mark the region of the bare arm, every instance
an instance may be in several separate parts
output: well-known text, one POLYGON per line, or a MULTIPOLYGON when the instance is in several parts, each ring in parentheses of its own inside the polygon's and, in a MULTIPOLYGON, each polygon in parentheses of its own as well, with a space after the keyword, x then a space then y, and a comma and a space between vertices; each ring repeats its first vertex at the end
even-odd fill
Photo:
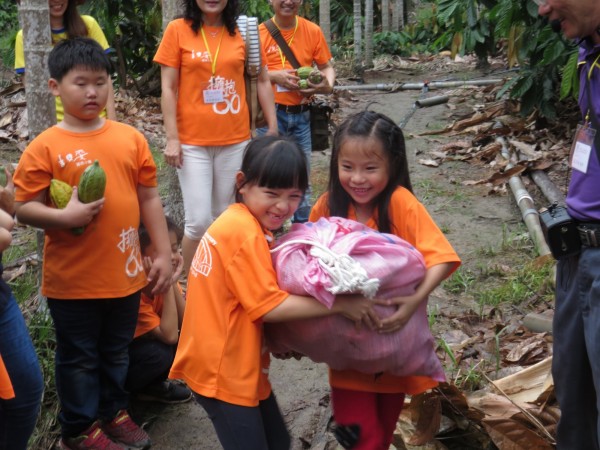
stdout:
POLYGON ((162 312, 159 326, 149 332, 152 337, 169 345, 173 345, 177 343, 178 339, 178 333, 179 329, 178 316, 176 301, 174 294, 177 289, 173 284, 164 295, 162 312))
POLYGON ((353 321, 359 322, 363 321, 371 327, 376 328, 381 323, 378 317, 372 308, 374 302, 361 296, 351 295, 338 295, 331 309, 329 309, 312 297, 293 295, 289 295, 283 302, 263 316, 264 322, 277 322, 327 316, 335 314, 341 314, 353 321))
POLYGON ((87 204, 80 202, 78 198, 77 187, 73 187, 73 192, 68 204, 64 209, 58 209, 45 204, 46 191, 42 192, 27 202, 16 202, 15 205, 16 216, 20 222, 35 227, 45 229, 60 229, 73 228, 87 225, 92 221, 95 215, 99 213, 105 202, 104 198, 87 204))
POLYGON ((137 192, 142 222, 146 228, 151 241, 155 246, 157 255, 152 262, 152 266, 148 274, 148 282, 155 284, 151 294, 155 295, 166 291, 171 285, 172 269, 170 244, 165 217, 157 187, 149 187, 138 185, 137 192))
POLYGON ((278 135, 278 126, 274 103, 274 96, 267 68, 265 65, 260 72, 257 83, 258 99, 262 108, 265 119, 268 125, 268 130, 267 134, 272 135, 278 135))
POLYGON ((179 139, 177 121, 176 117, 179 79, 179 69, 162 65, 161 68, 161 106, 167 141, 164 153, 166 162, 170 165, 179 168, 182 166, 183 158, 179 139))

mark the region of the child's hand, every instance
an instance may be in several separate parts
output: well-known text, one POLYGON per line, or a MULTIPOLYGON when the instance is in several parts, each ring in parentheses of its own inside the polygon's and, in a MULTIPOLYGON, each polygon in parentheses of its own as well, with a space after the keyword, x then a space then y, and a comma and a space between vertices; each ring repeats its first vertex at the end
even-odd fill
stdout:
POLYGON ((362 323, 372 330, 381 328, 381 320, 377 314, 373 309, 374 302, 360 295, 337 295, 332 309, 349 319, 355 322, 359 329, 362 323))
POLYGON ((7 183, 4 187, 0 185, 0 209, 5 211, 12 216, 14 213, 14 184, 11 172, 4 166, 4 171, 6 175, 7 183))
POLYGON ((12 236, 10 231, 13 229, 14 223, 12 216, 3 210, 0 209, 0 252, 8 248, 12 240, 12 236))
POLYGON ((166 292, 172 284, 172 265, 170 257, 162 257, 159 255, 152 261, 152 265, 147 275, 148 284, 153 284, 152 295, 155 295, 166 292))
POLYGON ((171 284, 175 284, 179 279, 183 271, 183 258, 181 254, 177 253, 175 261, 173 261, 173 274, 171 282, 171 284))
POLYGON ((374 299, 375 304, 390 306, 391 305, 397 305, 397 311, 390 316, 381 320, 379 331, 384 333, 396 331, 402 328, 412 316, 417 309, 420 303, 425 299, 420 296, 415 294, 411 296, 399 297, 384 300, 382 299, 374 299))
POLYGON ((77 187, 73 187, 72 195, 66 207, 62 210, 65 218, 65 228, 74 228, 88 225, 101 210, 105 201, 105 198, 89 203, 83 203, 79 200, 77 187))

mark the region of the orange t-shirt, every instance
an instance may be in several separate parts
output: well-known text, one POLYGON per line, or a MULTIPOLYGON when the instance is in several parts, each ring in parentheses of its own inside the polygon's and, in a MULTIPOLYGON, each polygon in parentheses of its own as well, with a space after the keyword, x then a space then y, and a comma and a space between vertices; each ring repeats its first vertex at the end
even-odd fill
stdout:
POLYGON ((0 357, 0 399, 6 400, 11 399, 15 397, 15 395, 10 378, 1 356, 0 357))
MULTIPOLYGON (((319 26, 297 15, 297 30, 295 27, 289 30, 282 30, 281 33, 301 66, 312 66, 314 62, 320 65, 329 62, 332 56, 324 36, 319 26)), ((266 56, 268 69, 271 71, 294 68, 286 57, 284 65, 280 51, 279 46, 263 23, 259 27, 261 45, 266 56)), ((286 105, 298 105, 307 101, 304 96, 295 91, 286 91, 277 85, 273 85, 276 103, 286 105)))
POLYGON ((68 229, 45 229, 45 241, 42 282, 42 293, 48 297, 60 299, 114 298, 126 296, 142 288, 147 282, 142 263, 137 232, 140 222, 140 212, 137 192, 138 186, 157 187, 156 168, 145 137, 131 126, 108 120, 101 128, 90 132, 76 133, 54 126, 43 132, 30 143, 22 155, 14 175, 16 202, 26 202, 48 190, 52 178, 64 181, 72 186, 76 186, 83 170, 97 160, 106 173, 105 205, 81 235, 75 235, 68 229))
POLYGON ((225 28, 221 38, 221 27, 204 27, 208 51, 201 33, 195 34, 189 23, 183 19, 176 19, 168 24, 153 62, 179 70, 179 79, 177 109, 177 123, 180 142, 184 144, 202 146, 221 146, 239 143, 250 138, 250 127, 244 76, 245 52, 245 43, 238 31, 231 37, 225 28), (223 101, 216 103, 205 103, 204 95, 212 76, 212 61, 216 61, 214 87, 223 91, 223 101))
MULTIPOLYGON (((437 226, 425 208, 410 191, 402 187, 398 187, 391 197, 389 211, 393 229, 393 233, 411 244, 422 253, 427 268, 443 263, 454 263, 453 272, 460 264, 460 259, 441 231, 437 226)), ((414 376, 400 377, 385 373, 376 376, 350 370, 344 371, 330 370, 330 384, 335 387, 345 389, 384 393, 406 393, 412 395, 420 393, 437 386, 438 382, 426 376, 414 376)), ((314 221, 330 215, 327 203, 328 194, 324 194, 318 200, 312 209, 309 220, 314 221)), ((357 220, 354 208, 350 206, 347 219, 357 220)), ((377 231, 377 226, 372 216, 365 225, 377 231)))
MULTIPOLYGON (((162 294, 151 297, 148 296, 142 292, 138 316, 134 338, 136 338, 145 334, 160 326, 160 323, 163 309, 164 295, 162 294)), ((178 281, 175 288, 182 294, 182 290, 178 281)))
POLYGON ((176 356, 169 377, 182 379, 198 394, 243 406, 255 406, 270 395, 271 388, 268 378, 270 355, 264 343, 262 317, 286 299, 289 294, 278 288, 276 274, 271 261, 268 239, 272 240, 271 233, 264 230, 245 205, 237 203, 228 207, 207 230, 200 243, 191 266, 186 297, 186 308, 176 356))

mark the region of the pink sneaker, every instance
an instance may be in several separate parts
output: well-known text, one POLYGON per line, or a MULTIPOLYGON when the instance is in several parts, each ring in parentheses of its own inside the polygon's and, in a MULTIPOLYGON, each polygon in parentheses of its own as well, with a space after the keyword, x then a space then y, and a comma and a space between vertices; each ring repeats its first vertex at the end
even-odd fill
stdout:
POLYGON ((102 425, 102 429, 110 439, 122 445, 127 449, 147 449, 151 447, 151 441, 147 433, 136 424, 133 421, 126 410, 121 410, 111 422, 103 423, 102 425))
POLYGON ((79 436, 71 438, 62 438, 59 443, 59 448, 65 450, 123 450, 123 447, 114 442, 109 439, 100 427, 98 421, 97 421, 79 436))

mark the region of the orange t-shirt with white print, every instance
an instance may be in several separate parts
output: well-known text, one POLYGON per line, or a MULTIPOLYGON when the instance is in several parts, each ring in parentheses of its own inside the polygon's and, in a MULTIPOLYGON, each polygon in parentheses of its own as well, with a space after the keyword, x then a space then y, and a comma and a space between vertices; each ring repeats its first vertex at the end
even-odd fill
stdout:
MULTIPOLYGON (((314 62, 320 65, 329 62, 332 56, 322 31, 319 26, 297 15, 297 26, 289 30, 281 30, 281 34, 301 66, 312 66, 314 62)), ((273 71, 287 69, 294 69, 289 61, 280 50, 279 46, 263 23, 259 27, 261 45, 266 55, 268 70, 273 71)), ((298 105, 308 100, 296 91, 287 91, 274 83, 273 87, 275 98, 275 103, 286 105, 298 105)))
POLYGON ((271 389, 268 374, 270 356, 264 342, 262 317, 286 299, 290 295, 279 288, 275 271, 272 265, 268 239, 272 240, 271 233, 264 230, 245 205, 237 203, 228 207, 207 230, 199 245, 191 266, 186 297, 186 307, 178 347, 169 377, 184 380, 192 390, 201 395, 237 405, 253 407, 270 395, 271 389))
POLYGON ((45 229, 45 243, 42 282, 42 293, 50 298, 65 299, 115 298, 127 296, 142 288, 147 282, 143 267, 137 232, 140 222, 140 211, 137 192, 138 186, 157 187, 156 168, 146 140, 143 135, 131 126, 107 120, 100 129, 88 132, 76 133, 54 126, 37 136, 24 151, 14 174, 16 202, 26 202, 48 190, 52 178, 63 181, 72 186, 76 186, 84 169, 97 160, 106 173, 105 204, 81 235, 76 235, 68 229, 45 229))
POLYGON ((4 363, 0 355, 0 399, 8 400, 14 398, 15 395, 10 378, 4 363))
POLYGON ((204 27, 208 50, 200 30, 196 35, 186 19, 176 19, 168 24, 153 62, 179 70, 179 79, 177 109, 177 120, 179 139, 182 144, 201 146, 221 146, 239 143, 250 138, 250 127, 244 76, 245 52, 245 43, 238 31, 232 37, 223 27, 204 27), (223 94, 217 103, 206 103, 205 96, 213 76, 212 66, 215 61, 215 70, 213 88, 223 94))
MULTIPOLYGON (((389 211, 393 233, 411 244, 422 253, 427 268, 443 263, 454 263, 452 271, 456 270, 460 264, 460 259, 442 232, 435 223, 425 208, 412 193, 403 187, 398 187, 391 196, 389 211)), ((408 376, 400 377, 386 373, 374 375, 350 370, 341 371, 330 369, 330 384, 334 387, 351 390, 384 393, 404 393, 412 395, 420 393, 437 386, 438 382, 426 376, 408 376)), ((322 217, 329 217, 328 194, 324 194, 318 200, 312 209, 309 220, 315 221, 322 217)), ((365 225, 373 229, 377 230, 376 220, 372 216, 365 225)), ((351 206, 348 212, 348 219, 357 220, 354 208, 351 206)))
MULTIPOLYGON (((160 326, 164 300, 164 295, 160 294, 153 297, 148 296, 142 292, 135 333, 134 334, 134 339, 145 334, 160 326)), ((180 284, 177 282, 175 287, 181 293, 183 292, 180 284)))

